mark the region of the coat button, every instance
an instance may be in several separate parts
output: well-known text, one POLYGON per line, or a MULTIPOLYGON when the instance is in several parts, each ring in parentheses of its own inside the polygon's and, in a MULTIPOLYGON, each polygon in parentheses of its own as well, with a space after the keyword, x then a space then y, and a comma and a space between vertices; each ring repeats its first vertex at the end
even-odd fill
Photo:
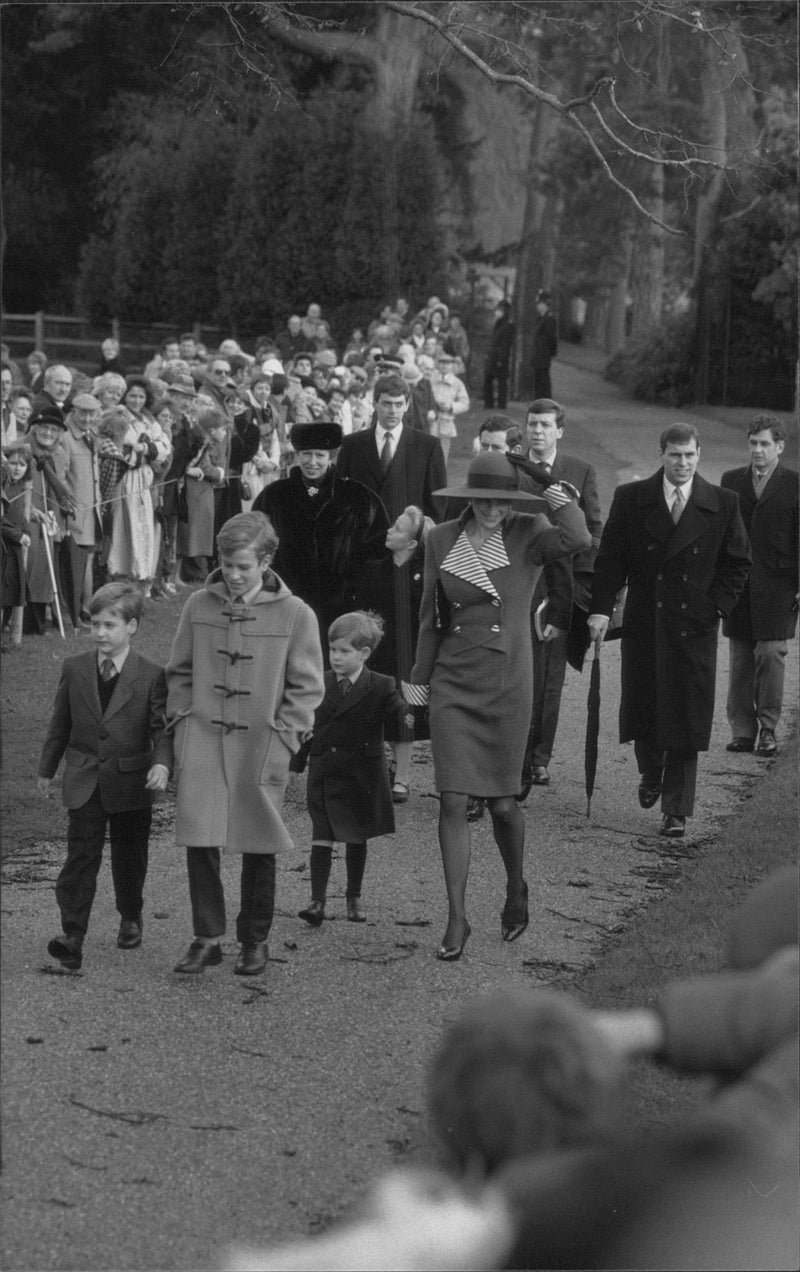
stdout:
POLYGON ((658 581, 660 581, 664 578, 662 573, 658 573, 656 577, 658 581))
POLYGON ((687 580, 688 582, 688 575, 686 574, 685 573, 682 577, 682 581, 686 582, 687 580))
POLYGON ((490 630, 494 633, 498 633, 501 629, 499 625, 495 624, 491 626, 490 630))
POLYGON ((681 631, 680 635, 685 638, 686 637, 688 633, 685 631, 681 631))
POLYGON ((658 601, 657 604, 657 608, 661 608, 663 607, 663 603, 660 601, 658 601))
POLYGON ((688 606, 686 602, 682 602, 684 603, 681 603, 681 609, 685 611, 688 607, 688 606))
POLYGON ((330 747, 331 753, 336 753, 337 749, 335 746, 330 747))

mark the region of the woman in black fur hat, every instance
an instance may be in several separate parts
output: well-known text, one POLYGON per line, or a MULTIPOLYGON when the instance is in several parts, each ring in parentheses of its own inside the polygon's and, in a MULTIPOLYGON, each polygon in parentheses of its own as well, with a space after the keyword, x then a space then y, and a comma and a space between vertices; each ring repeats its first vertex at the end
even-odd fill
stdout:
POLYGON ((360 482, 339 476, 332 461, 343 437, 340 425, 327 421, 293 425, 289 436, 298 461, 287 477, 266 487, 256 498, 252 509, 267 514, 280 540, 272 567, 293 592, 313 608, 319 622, 321 640, 327 666, 327 630, 333 619, 358 607, 355 598, 363 596, 362 576, 367 565, 384 558, 388 518, 380 498, 360 482))

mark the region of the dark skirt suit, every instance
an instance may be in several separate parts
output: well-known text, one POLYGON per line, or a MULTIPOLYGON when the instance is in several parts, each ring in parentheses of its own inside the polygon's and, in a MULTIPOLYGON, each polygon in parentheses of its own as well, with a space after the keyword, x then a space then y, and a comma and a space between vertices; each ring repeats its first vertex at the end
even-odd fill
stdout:
POLYGON ((469 581, 452 560, 445 564, 471 515, 471 510, 431 531, 426 541, 425 575, 417 655, 410 682, 430 685, 430 724, 436 789, 490 797, 510 796, 517 793, 529 726, 532 683, 530 612, 532 593, 543 565, 591 546, 584 515, 573 502, 553 512, 554 525, 543 515, 509 514, 502 526, 502 545, 507 563, 487 571, 484 585, 469 581))
POLYGON ((347 695, 342 697, 334 672, 325 673, 325 697, 317 710, 310 753, 307 799, 314 841, 359 842, 395 831, 393 806, 384 751, 384 726, 398 718, 406 710, 393 678, 365 668, 347 695))

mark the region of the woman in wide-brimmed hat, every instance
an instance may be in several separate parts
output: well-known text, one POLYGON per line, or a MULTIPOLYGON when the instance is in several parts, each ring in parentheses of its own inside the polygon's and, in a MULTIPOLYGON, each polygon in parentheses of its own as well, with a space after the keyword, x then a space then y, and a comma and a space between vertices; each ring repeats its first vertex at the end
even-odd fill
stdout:
POLYGON ((506 897, 501 920, 502 939, 510 942, 522 934, 528 924, 528 891, 523 872, 524 820, 515 800, 530 720, 532 665, 530 646, 530 603, 543 564, 591 546, 585 519, 570 491, 559 484, 549 487, 543 496, 554 513, 555 525, 544 515, 520 515, 536 504, 536 497, 520 489, 517 472, 504 455, 483 452, 471 462, 465 485, 436 491, 435 495, 468 498, 471 503, 458 519, 434 527, 428 534, 419 639, 410 684, 403 685, 406 700, 417 705, 429 700, 435 784, 440 794, 439 835, 449 907, 447 929, 436 957, 446 962, 459 959, 470 932, 465 906, 470 850, 467 804, 469 793, 487 798, 495 838, 507 873, 506 897))

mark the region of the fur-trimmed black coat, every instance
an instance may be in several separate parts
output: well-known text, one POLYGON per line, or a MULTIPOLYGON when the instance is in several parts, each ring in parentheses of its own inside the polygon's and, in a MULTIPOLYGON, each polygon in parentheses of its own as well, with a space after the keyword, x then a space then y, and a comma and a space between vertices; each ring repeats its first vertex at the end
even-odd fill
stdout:
POLYGON ((327 629, 334 618, 357 607, 363 595, 362 575, 367 565, 386 557, 385 538, 389 527, 386 512, 378 496, 358 481, 341 477, 333 467, 329 469, 314 495, 309 493, 299 468, 292 468, 288 478, 273 483, 263 489, 254 502, 253 509, 268 515, 281 542, 271 565, 293 593, 310 605, 318 618, 323 651, 327 651, 327 629))

